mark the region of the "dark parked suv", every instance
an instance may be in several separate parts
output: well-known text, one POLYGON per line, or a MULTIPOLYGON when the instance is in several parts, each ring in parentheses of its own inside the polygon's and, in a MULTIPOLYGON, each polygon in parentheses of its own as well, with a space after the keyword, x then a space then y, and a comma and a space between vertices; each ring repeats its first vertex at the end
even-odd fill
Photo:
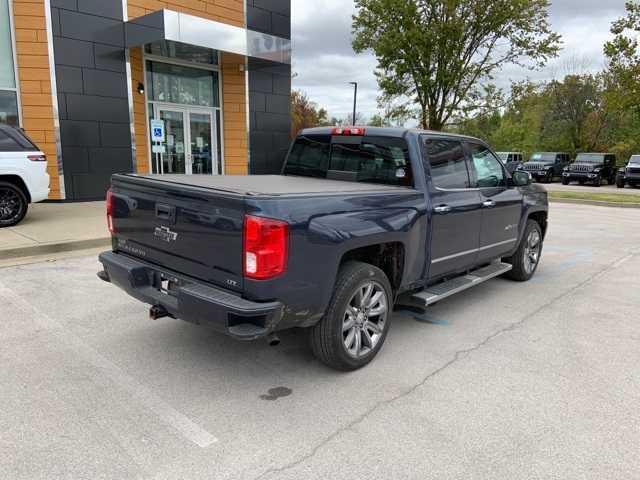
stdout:
POLYGON ((565 168, 562 177, 562 184, 567 185, 573 181, 578 181, 581 186, 588 182, 597 187, 601 186, 604 179, 611 185, 615 183, 617 171, 616 168, 616 157, 614 154, 596 153, 580 153, 577 157, 575 162, 565 168))
POLYGON ((519 169, 528 172, 536 181, 550 183, 556 178, 562 178, 563 169, 570 163, 570 157, 568 153, 560 152, 537 152, 532 155, 529 161, 523 164, 519 169))
POLYGON ((640 186, 640 155, 633 155, 630 159, 626 167, 620 168, 618 172, 616 180, 616 184, 618 188, 624 188, 627 184, 632 187, 640 186))

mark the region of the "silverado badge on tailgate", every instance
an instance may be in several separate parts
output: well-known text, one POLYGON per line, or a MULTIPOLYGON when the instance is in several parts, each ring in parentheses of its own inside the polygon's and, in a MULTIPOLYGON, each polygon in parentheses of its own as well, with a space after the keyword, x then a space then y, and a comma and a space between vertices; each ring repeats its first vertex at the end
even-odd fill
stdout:
POLYGON ((178 237, 178 233, 171 231, 169 227, 156 227, 154 232, 154 236, 159 239, 165 242, 170 243, 176 241, 178 237))

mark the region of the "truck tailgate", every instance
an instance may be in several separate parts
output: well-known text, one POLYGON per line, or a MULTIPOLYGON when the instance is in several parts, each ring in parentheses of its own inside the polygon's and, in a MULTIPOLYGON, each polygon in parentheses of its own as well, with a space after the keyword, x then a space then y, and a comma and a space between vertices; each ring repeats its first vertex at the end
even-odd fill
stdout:
POLYGON ((245 208, 243 195, 209 189, 190 188, 145 177, 124 176, 114 175, 112 185, 115 250, 204 281, 238 291, 243 288, 242 236, 245 208))

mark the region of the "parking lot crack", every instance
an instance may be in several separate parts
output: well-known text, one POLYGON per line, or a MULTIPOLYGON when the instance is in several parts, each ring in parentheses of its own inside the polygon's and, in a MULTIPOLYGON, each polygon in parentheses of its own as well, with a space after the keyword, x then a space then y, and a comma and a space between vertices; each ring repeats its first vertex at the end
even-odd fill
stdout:
POLYGON ((452 358, 436 369, 430 372, 417 383, 404 391, 390 398, 377 402, 361 414, 323 439, 306 454, 280 467, 269 468, 254 478, 254 480, 260 480, 269 476, 285 472, 294 468, 312 459, 327 445, 344 433, 352 429, 366 420, 378 410, 410 396, 422 387, 426 385, 429 381, 472 353, 482 348, 501 335, 514 331, 549 307, 562 300, 627 262, 640 253, 640 251, 634 251, 617 259, 610 264, 589 276, 579 283, 552 298, 519 320, 499 329, 478 342, 467 348, 456 351, 452 358))

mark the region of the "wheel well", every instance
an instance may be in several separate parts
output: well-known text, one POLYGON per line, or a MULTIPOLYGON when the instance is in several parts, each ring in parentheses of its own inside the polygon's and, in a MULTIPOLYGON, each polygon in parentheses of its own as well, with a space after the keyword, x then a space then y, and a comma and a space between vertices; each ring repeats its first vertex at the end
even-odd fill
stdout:
POLYGON ((403 244, 396 242, 391 243, 377 244, 352 250, 344 254, 341 261, 341 265, 348 261, 355 260, 371 264, 381 269, 387 276, 394 291, 397 291, 400 286, 404 269, 405 252, 403 244))
POLYGON ((31 198, 30 193, 26 185, 21 177, 17 175, 0 175, 0 181, 2 181, 10 183, 21 189, 27 198, 28 203, 31 203, 31 198))
POLYGON ((535 212, 531 214, 530 214, 528 218, 535 221, 539 224, 542 231, 543 237, 546 236, 548 221, 548 216, 547 212, 535 212))

